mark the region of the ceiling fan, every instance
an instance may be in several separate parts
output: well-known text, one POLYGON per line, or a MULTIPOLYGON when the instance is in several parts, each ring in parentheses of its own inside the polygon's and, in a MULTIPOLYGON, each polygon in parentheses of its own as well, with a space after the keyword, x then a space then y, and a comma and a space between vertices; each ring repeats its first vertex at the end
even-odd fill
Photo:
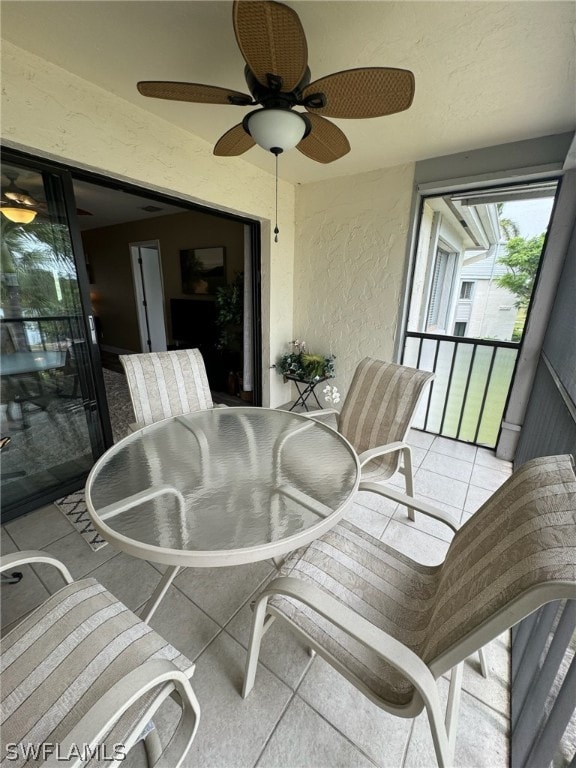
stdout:
POLYGON ((32 222, 35 218, 39 211, 39 204, 28 192, 17 185, 18 174, 7 170, 3 172, 10 184, 2 189, 2 198, 0 201, 0 212, 11 221, 24 224, 32 222))
POLYGON ((233 156, 242 154, 257 144, 277 155, 294 147, 310 159, 322 163, 335 161, 350 151, 349 141, 340 128, 326 118, 368 118, 388 115, 408 109, 412 103, 414 92, 414 76, 410 70, 380 67, 357 68, 338 72, 311 82, 306 39, 299 17, 289 6, 270 0, 235 0, 233 4, 233 21, 236 40, 245 61, 245 78, 251 95, 220 87, 203 84, 163 81, 141 81, 137 85, 140 94, 150 97, 200 103, 260 107, 244 116, 244 120, 226 132, 215 145, 214 154, 220 156, 233 156), (293 107, 303 107, 306 112, 296 111, 293 107))
MULTIPOLYGON (((48 207, 46 203, 38 200, 32 196, 29 192, 18 185, 17 181, 19 177, 17 172, 5 170, 2 172, 9 182, 8 186, 3 187, 0 202, 0 212, 7 218, 14 223, 25 224, 32 223, 38 214, 48 216, 48 207)), ((76 216, 92 216, 91 212, 80 208, 76 208, 76 216)))

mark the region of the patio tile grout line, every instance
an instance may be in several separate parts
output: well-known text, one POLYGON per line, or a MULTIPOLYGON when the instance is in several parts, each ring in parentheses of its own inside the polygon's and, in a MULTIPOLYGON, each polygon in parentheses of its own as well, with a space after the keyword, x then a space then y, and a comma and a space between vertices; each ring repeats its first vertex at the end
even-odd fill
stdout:
MULTIPOLYGON (((342 731, 311 703, 299 695, 299 689, 303 683, 304 677, 303 677, 294 693, 303 703, 311 709, 326 723, 334 730, 338 733, 350 744, 374 765, 378 768, 385 768, 384 764, 378 762, 365 751, 362 747, 357 744, 348 736, 342 731)), ((309 671, 312 665, 310 665, 307 671, 309 671)), ((400 764, 397 768, 401 768, 400 764)))
MULTIPOLYGON (((283 710, 269 736, 266 740, 253 768, 257 768, 258 764, 262 757, 267 747, 277 730, 285 716, 289 708, 296 698, 315 712, 329 727, 335 731, 351 745, 354 749, 358 751, 377 768, 384 768, 382 765, 374 761, 360 746, 355 743, 333 723, 329 720, 309 702, 299 695, 299 690, 312 667, 314 659, 311 659, 300 679, 294 688, 283 710)), ((283 682, 264 662, 258 661, 281 682, 283 682)))
POLYGON ((408 737, 405 744, 403 753, 402 758, 400 764, 400 768, 406 768, 406 762, 412 738, 414 733, 416 722, 416 718, 413 718, 409 732, 408 737))
POLYGON ((285 716, 296 695, 296 690, 292 690, 291 694, 280 714, 268 737, 264 742, 263 746, 254 763, 252 768, 257 768, 258 765, 267 747, 272 739, 285 716))

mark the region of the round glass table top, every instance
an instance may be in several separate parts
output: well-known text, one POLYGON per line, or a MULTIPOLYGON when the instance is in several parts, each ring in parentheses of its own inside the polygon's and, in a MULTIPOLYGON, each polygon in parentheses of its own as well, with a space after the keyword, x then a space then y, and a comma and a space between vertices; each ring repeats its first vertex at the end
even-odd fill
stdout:
POLYGON ((296 413, 272 409, 243 407, 212 409, 174 417, 146 427, 117 443, 100 458, 91 471, 86 487, 87 507, 96 528, 108 541, 130 554, 170 565, 208 566, 240 564, 282 555, 319 537, 339 520, 358 486, 361 471, 354 448, 332 428, 296 413))

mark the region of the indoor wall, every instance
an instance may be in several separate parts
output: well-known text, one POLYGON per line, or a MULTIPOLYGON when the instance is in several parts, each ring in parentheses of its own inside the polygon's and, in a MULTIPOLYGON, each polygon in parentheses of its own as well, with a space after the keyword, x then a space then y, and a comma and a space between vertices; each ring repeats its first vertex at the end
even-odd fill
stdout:
POLYGON ((116 351, 142 352, 139 333, 129 243, 158 240, 161 254, 164 292, 166 329, 169 343, 172 339, 170 311, 170 298, 190 298, 183 293, 180 266, 180 250, 184 249, 223 246, 225 250, 226 280, 231 283, 244 266, 244 225, 240 222, 194 211, 155 217, 86 231, 82 233, 85 256, 91 267, 91 299, 95 315, 99 318, 100 342, 106 349, 111 347, 116 351))

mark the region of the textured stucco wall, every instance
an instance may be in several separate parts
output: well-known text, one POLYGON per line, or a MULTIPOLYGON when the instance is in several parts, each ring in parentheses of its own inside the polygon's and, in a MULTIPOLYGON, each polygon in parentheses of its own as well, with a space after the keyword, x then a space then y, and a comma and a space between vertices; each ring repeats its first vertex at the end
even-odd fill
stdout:
POLYGON ((287 389, 278 376, 270 376, 270 358, 274 359, 283 347, 285 339, 293 337, 294 186, 285 182, 279 182, 279 211, 280 242, 273 244, 270 223, 274 217, 274 177, 238 158, 217 158, 212 155, 212 147, 202 140, 70 73, 3 40, 2 51, 2 139, 5 144, 40 156, 65 162, 189 200, 248 216, 262 221, 262 269, 263 401, 275 405, 285 401, 287 389))
POLYGON ((297 187, 296 202, 296 235, 294 289, 294 336, 306 341, 310 350, 337 355, 335 385, 345 394, 357 363, 366 355, 392 361, 405 262, 414 169, 412 164, 297 187))

